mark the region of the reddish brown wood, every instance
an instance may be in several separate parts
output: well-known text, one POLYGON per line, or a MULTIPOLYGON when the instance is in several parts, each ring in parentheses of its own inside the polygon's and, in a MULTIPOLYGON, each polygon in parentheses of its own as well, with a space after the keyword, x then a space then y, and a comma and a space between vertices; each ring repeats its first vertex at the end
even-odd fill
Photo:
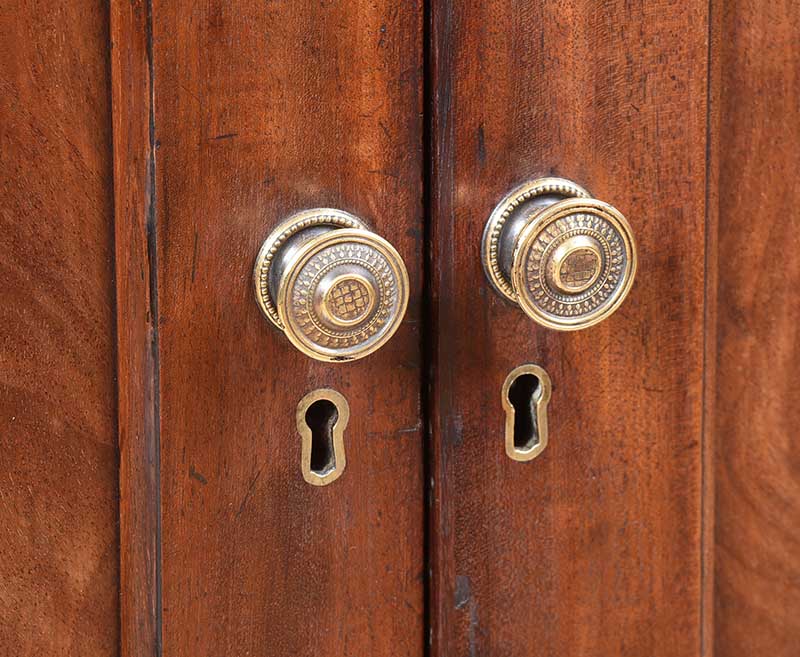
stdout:
POLYGON ((0 615, 0 654, 18 656, 63 655, 107 657, 118 653, 118 599, 117 464, 115 418, 113 248, 110 111, 108 99, 108 17, 105 2, 85 0, 46 6, 39 2, 18 0, 0 6, 0 615))
POLYGON ((716 406, 717 509, 716 514, 716 654, 720 657, 797 656, 800 643, 800 461, 797 454, 800 431, 800 361, 798 286, 800 282, 800 186, 795 175, 800 165, 800 79, 797 62, 800 5, 792 2, 765 3, 754 0, 735 0, 724 4, 720 50, 722 85, 720 116, 720 241, 718 383, 716 406))
POLYGON ((157 244, 163 593, 163 652, 168 656, 224 655, 281 656, 314 655, 420 656, 423 649, 423 503, 419 333, 422 236, 421 104, 422 3, 364 0, 345 3, 298 1, 284 3, 156 0, 152 6, 156 153, 155 232, 157 244), (260 243, 278 221, 299 208, 337 206, 363 217, 396 246, 407 263, 412 281, 412 299, 405 324, 385 348, 363 361, 334 365, 311 362, 261 317, 253 296, 251 272, 260 243), (295 408, 305 393, 322 386, 334 387, 348 398, 352 414, 345 438, 347 470, 333 485, 315 489, 302 480, 295 408))
POLYGON ((719 52, 724 35, 721 29, 723 3, 709 1, 708 30, 708 74, 706 164, 705 259, 704 284, 705 304, 703 412, 702 469, 702 529, 700 551, 701 585, 700 657, 714 656, 715 618, 715 500, 716 470, 715 449, 717 369, 717 324, 719 312, 718 290, 719 270, 719 182, 720 164, 719 157, 721 109, 720 105, 721 71, 719 52))
POLYGON ((119 413, 120 480, 121 646, 125 657, 153 657, 160 654, 160 564, 159 519, 158 352, 153 241, 154 229, 154 154, 150 127, 152 108, 150 17, 148 1, 112 0, 111 5, 111 48, 114 154, 118 385, 119 413))
POLYGON ((433 655, 571 656, 580 655, 687 657, 700 654, 708 612, 705 606, 703 480, 704 290, 708 122, 708 2, 628 2, 527 2, 469 0, 433 4, 434 202, 433 241, 434 376, 433 433, 433 655), (495 203, 516 183, 549 172, 574 179, 627 214, 640 244, 640 273, 629 298, 617 314, 596 327, 572 334, 543 330, 493 293, 480 268, 479 243, 484 224, 495 203), (516 463, 505 457, 500 389, 507 372, 526 361, 541 364, 551 374, 550 445, 531 463, 516 463))

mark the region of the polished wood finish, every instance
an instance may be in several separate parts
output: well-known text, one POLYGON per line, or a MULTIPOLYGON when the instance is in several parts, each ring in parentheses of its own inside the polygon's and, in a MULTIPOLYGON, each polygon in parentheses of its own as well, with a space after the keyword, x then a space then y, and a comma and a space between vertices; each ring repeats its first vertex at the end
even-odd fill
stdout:
POLYGON ((0 654, 150 657, 214 655, 608 657, 790 657, 800 643, 800 480, 796 444, 800 415, 798 183, 800 156, 799 7, 792 2, 615 0, 599 5, 588 0, 428 2, 429 30, 423 26, 424 0, 258 1, 77 0, 59 7, 13 0, 0 16, 0 654), (361 362, 333 365, 307 360, 261 317, 252 295, 251 270, 260 243, 276 223, 293 211, 325 204, 360 215, 399 249, 411 273, 411 302, 405 324, 385 348, 361 362), (568 335, 541 328, 493 292, 480 269, 480 235, 493 206, 511 186, 542 174, 570 177, 629 216, 641 253, 638 279, 620 312, 594 328, 568 335), (346 396, 352 414, 344 438, 348 469, 329 487, 304 483, 294 411, 305 393, 328 385, 346 396), (501 387, 510 370, 526 362, 543 366, 552 378, 548 447, 529 464, 506 458, 501 387), (430 148, 428 188, 422 150, 430 148))
POLYGON ((433 375, 432 654, 518 657, 590 655, 688 657, 700 654, 710 610, 706 608, 703 414, 704 366, 704 290, 708 125, 708 3, 626 2, 553 1, 527 2, 467 0, 433 4, 433 149, 432 328, 433 375), (628 216, 639 244, 640 272, 627 301, 613 317, 586 331, 565 334, 542 329, 492 291, 480 268, 479 245, 484 223, 495 204, 513 185, 546 173, 576 180, 628 216), (552 379, 549 446, 530 463, 513 462, 504 455, 501 386, 509 370, 528 361, 545 367, 552 379))
POLYGON ((117 317, 117 340, 120 468, 119 473, 120 504, 121 626, 121 653, 126 657, 155 657, 161 654, 160 542, 159 535, 160 501, 159 480, 158 369, 159 350, 158 345, 155 243, 154 164, 154 139, 151 133, 152 113, 152 54, 150 5, 146 0, 113 0, 110 4, 113 128, 117 317))
POLYGON ((105 2, 81 0, 49 7, 29 0, 15 0, 0 7, 0 349, 0 654, 21 657, 47 655, 102 657, 118 654, 118 576, 116 411, 114 377, 113 219, 108 53, 108 17, 105 2))
POLYGON ((797 454, 800 429, 800 344, 798 340, 800 271, 800 188, 796 176, 800 165, 800 78, 796 52, 800 35, 800 5, 794 2, 760 2, 756 0, 736 0, 724 3, 719 51, 722 82, 720 102, 720 192, 718 378, 716 401, 716 586, 715 641, 717 657, 790 657, 798 654, 800 643, 800 461, 797 454))
POLYGON ((322 655, 419 656, 423 649, 424 494, 420 394, 420 305, 422 237, 422 3, 365 0, 335 3, 305 0, 282 3, 154 0, 152 7, 155 184, 154 228, 157 283, 163 653, 171 657, 205 655, 297 656, 322 655), (254 260, 263 239, 278 222, 298 209, 336 206, 360 216, 398 248, 410 271, 412 292, 408 316, 396 336, 375 355, 351 364, 322 364, 303 356, 259 314, 251 281, 254 260), (295 410, 303 395, 318 387, 332 387, 347 397, 352 415, 344 436, 347 470, 331 486, 313 487, 303 481, 295 410))

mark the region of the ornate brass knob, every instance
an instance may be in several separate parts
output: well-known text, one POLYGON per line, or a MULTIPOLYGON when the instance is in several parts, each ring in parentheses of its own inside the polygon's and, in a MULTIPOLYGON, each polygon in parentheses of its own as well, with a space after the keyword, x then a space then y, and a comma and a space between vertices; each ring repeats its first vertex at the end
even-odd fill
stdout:
POLYGON ((603 320, 617 309, 630 291, 637 267, 637 252, 630 226, 624 216, 611 205, 592 198, 586 190, 571 181, 559 178, 544 178, 529 182, 513 190, 495 208, 486 225, 482 242, 482 259, 487 278, 501 295, 520 306, 525 313, 541 325, 558 330, 575 330, 591 326, 603 320))
POLYGON ((257 301, 264 315, 285 334, 294 346, 312 358, 325 361, 347 361, 365 357, 385 344, 399 327, 407 307, 409 292, 408 274, 402 259, 392 245, 371 231, 363 221, 348 213, 334 209, 323 208, 299 212, 280 224, 265 241, 256 260, 254 278, 257 301))

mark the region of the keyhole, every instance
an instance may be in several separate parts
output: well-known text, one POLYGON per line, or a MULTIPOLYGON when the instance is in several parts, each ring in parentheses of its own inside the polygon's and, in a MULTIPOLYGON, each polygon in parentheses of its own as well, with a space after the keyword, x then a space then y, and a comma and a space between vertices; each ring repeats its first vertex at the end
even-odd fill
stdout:
POLYGON ((516 367, 505 380, 502 391, 502 403, 506 412, 505 439, 506 454, 511 458, 520 461, 527 461, 534 458, 544 450, 548 441, 547 408, 551 392, 551 381, 545 370, 536 365, 529 364, 516 367))
POLYGON ((514 447, 519 450, 531 450, 539 441, 539 434, 536 409, 542 390, 538 377, 532 374, 522 374, 513 381, 509 390, 509 400, 514 408, 514 433, 513 437, 514 447))
POLYGON ((307 424, 311 431, 311 442, 310 471, 319 476, 324 476, 336 468, 336 457, 333 442, 333 428, 339 417, 338 411, 334 403, 328 399, 321 399, 311 404, 306 412, 305 419, 307 424))
POLYGON ((301 462, 301 471, 306 482, 316 486, 324 486, 334 481, 343 473, 346 463, 343 435, 349 420, 349 406, 345 398, 333 389, 318 389, 306 395, 298 405, 296 415, 297 428, 302 439, 301 462))

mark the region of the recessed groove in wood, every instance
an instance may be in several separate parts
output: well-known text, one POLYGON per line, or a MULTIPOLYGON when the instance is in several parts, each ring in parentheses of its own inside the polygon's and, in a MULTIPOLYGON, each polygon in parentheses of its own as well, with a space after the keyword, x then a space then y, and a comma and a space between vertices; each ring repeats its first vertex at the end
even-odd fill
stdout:
POLYGON ((149 1, 111 0, 111 53, 114 172, 114 211, 117 297, 117 335, 118 425, 120 452, 119 485, 120 495, 121 657, 159 657, 161 653, 160 500, 159 371, 155 153, 153 117, 152 7, 149 1))

